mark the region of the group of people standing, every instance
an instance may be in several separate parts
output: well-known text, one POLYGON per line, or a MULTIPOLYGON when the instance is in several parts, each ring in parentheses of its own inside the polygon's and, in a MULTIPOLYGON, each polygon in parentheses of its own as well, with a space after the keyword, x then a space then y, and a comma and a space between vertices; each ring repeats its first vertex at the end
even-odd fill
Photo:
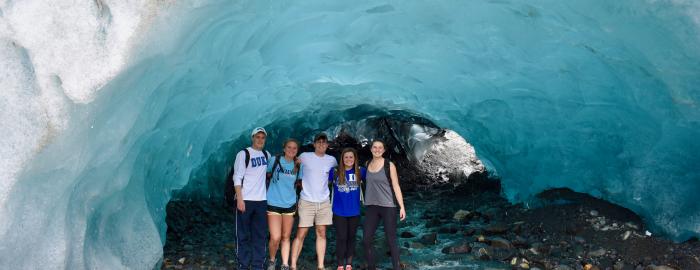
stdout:
POLYGON ((376 269, 376 257, 373 246, 374 236, 380 221, 383 221, 392 260, 393 269, 400 269, 397 230, 398 219, 404 220, 406 215, 396 167, 393 163, 383 157, 386 145, 378 139, 371 143, 372 159, 360 167, 357 150, 350 148, 342 149, 340 165, 333 156, 326 154, 328 139, 324 133, 316 135, 313 142, 314 152, 305 152, 297 157, 300 143, 293 139, 286 140, 283 146, 283 155, 272 156, 264 149, 267 132, 259 126, 252 131, 252 146, 241 151, 236 155, 233 178, 236 197, 236 224, 238 269, 265 269, 265 247, 269 247, 268 269, 275 269, 278 250, 281 256, 281 270, 295 269, 306 236, 311 228, 315 228, 317 263, 318 269, 323 269, 326 247, 326 226, 335 225, 337 270, 352 270, 352 261, 355 254, 355 237, 360 221, 360 209, 363 201, 366 208, 363 229, 363 243, 368 269, 376 269), (291 237, 295 216, 298 216, 298 229, 292 242, 291 237), (298 198, 296 189, 301 184, 301 191, 298 198), (266 244, 268 232, 270 237, 266 244))

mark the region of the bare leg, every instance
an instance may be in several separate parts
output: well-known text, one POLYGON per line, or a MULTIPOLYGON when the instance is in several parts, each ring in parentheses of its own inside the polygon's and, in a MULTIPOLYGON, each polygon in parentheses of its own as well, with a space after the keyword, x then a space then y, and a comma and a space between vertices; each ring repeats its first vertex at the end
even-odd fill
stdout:
POLYGON ((282 226, 281 245, 281 249, 282 265, 288 265, 289 260, 290 246, 290 238, 294 222, 294 216, 290 215, 282 216, 282 226))
POLYGON ((268 220, 268 224, 270 236, 269 243, 269 254, 270 262, 273 263, 275 259, 279 246, 281 237, 282 229, 282 216, 275 214, 268 214, 267 216, 268 220))
POLYGON ((316 225, 316 250, 318 262, 318 268, 324 268, 324 261, 326 246, 326 225, 316 225))
POLYGON ((290 268, 296 269, 297 263, 298 258, 302 250, 304 240, 308 232, 309 228, 310 227, 298 227, 297 233, 295 238, 294 239, 292 244, 290 268))

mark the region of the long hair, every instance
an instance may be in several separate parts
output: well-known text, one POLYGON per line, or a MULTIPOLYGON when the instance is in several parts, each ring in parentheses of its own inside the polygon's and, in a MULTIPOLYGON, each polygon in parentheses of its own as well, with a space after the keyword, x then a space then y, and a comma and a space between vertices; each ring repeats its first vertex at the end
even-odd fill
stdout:
MULTIPOLYGON (((285 141, 283 145, 283 154, 284 152, 284 150, 289 143, 295 143, 297 146, 297 155, 300 147, 300 144, 298 140, 291 138, 290 138, 286 140, 285 141)), ((298 172, 300 165, 295 163, 292 174, 296 174, 298 172)), ((297 157, 295 155, 294 160, 295 162, 297 157)), ((283 157, 279 157, 282 158, 284 158, 283 157)), ((284 156, 284 154, 282 155, 284 156)))
POLYGON ((336 173, 338 178, 338 185, 346 185, 346 176, 345 171, 351 168, 346 168, 343 159, 344 155, 349 152, 353 154, 355 160, 353 165, 356 179, 359 185, 361 176, 361 172, 359 166, 359 157, 357 151, 353 148, 344 148, 341 152, 339 159, 341 161, 339 165, 336 173))

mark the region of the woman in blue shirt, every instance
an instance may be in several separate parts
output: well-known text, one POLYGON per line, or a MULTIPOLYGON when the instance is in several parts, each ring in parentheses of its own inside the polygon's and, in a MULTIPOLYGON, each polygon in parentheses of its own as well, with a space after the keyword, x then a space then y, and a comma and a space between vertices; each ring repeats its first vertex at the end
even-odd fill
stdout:
POLYGON ((282 263, 281 270, 289 269, 288 261, 290 252, 290 237, 294 221, 294 215, 296 211, 297 199, 295 188, 295 181, 301 177, 301 165, 297 166, 295 162, 299 146, 299 142, 293 139, 287 139, 283 145, 284 156, 278 156, 272 157, 268 163, 268 172, 270 174, 270 181, 267 193, 267 214, 270 237, 269 244, 269 252, 270 260, 269 265, 274 270, 276 254, 281 242, 281 251, 282 263))
POLYGON ((358 155, 356 150, 351 148, 345 148, 341 153, 340 158, 342 161, 337 168, 332 169, 329 174, 329 180, 333 186, 332 201, 333 223, 336 229, 336 251, 338 270, 352 270, 352 259, 354 255, 355 247, 355 238, 360 219, 361 190, 360 185, 366 174, 365 168, 358 166, 358 155), (356 176, 356 172, 360 172, 360 176, 356 176))

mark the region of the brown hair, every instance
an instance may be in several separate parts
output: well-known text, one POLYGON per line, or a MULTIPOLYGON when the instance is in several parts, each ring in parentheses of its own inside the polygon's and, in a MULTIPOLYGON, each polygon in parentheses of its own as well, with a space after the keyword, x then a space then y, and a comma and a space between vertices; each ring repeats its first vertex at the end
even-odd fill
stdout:
MULTIPOLYGON (((289 143, 293 143, 292 142, 296 144, 298 149, 296 150, 298 151, 300 147, 300 144, 298 140, 292 138, 288 138, 283 144, 283 151, 289 143)), ((296 174, 299 170, 300 165, 295 162, 295 164, 292 173, 296 174)), ((296 158, 297 158, 295 155, 294 159, 296 162, 296 158)), ((279 157, 282 158, 284 157, 279 157)), ((298 155, 298 152, 297 153, 298 155)))
POLYGON ((370 145, 370 150, 372 146, 376 143, 381 143, 383 148, 384 148, 385 152, 382 155, 383 158, 385 153, 386 155, 387 150, 388 150, 386 146, 386 144, 383 140, 379 139, 374 139, 370 145))
POLYGON ((356 178, 359 185, 361 181, 361 172, 358 164, 359 162, 359 157, 357 151, 353 148, 346 148, 342 150, 339 158, 341 162, 340 163, 336 171, 336 175, 338 180, 338 185, 345 185, 346 183, 345 175, 345 171, 350 168, 345 168, 345 163, 344 165, 343 158, 346 153, 351 152, 354 156, 355 160, 353 165, 356 178))

